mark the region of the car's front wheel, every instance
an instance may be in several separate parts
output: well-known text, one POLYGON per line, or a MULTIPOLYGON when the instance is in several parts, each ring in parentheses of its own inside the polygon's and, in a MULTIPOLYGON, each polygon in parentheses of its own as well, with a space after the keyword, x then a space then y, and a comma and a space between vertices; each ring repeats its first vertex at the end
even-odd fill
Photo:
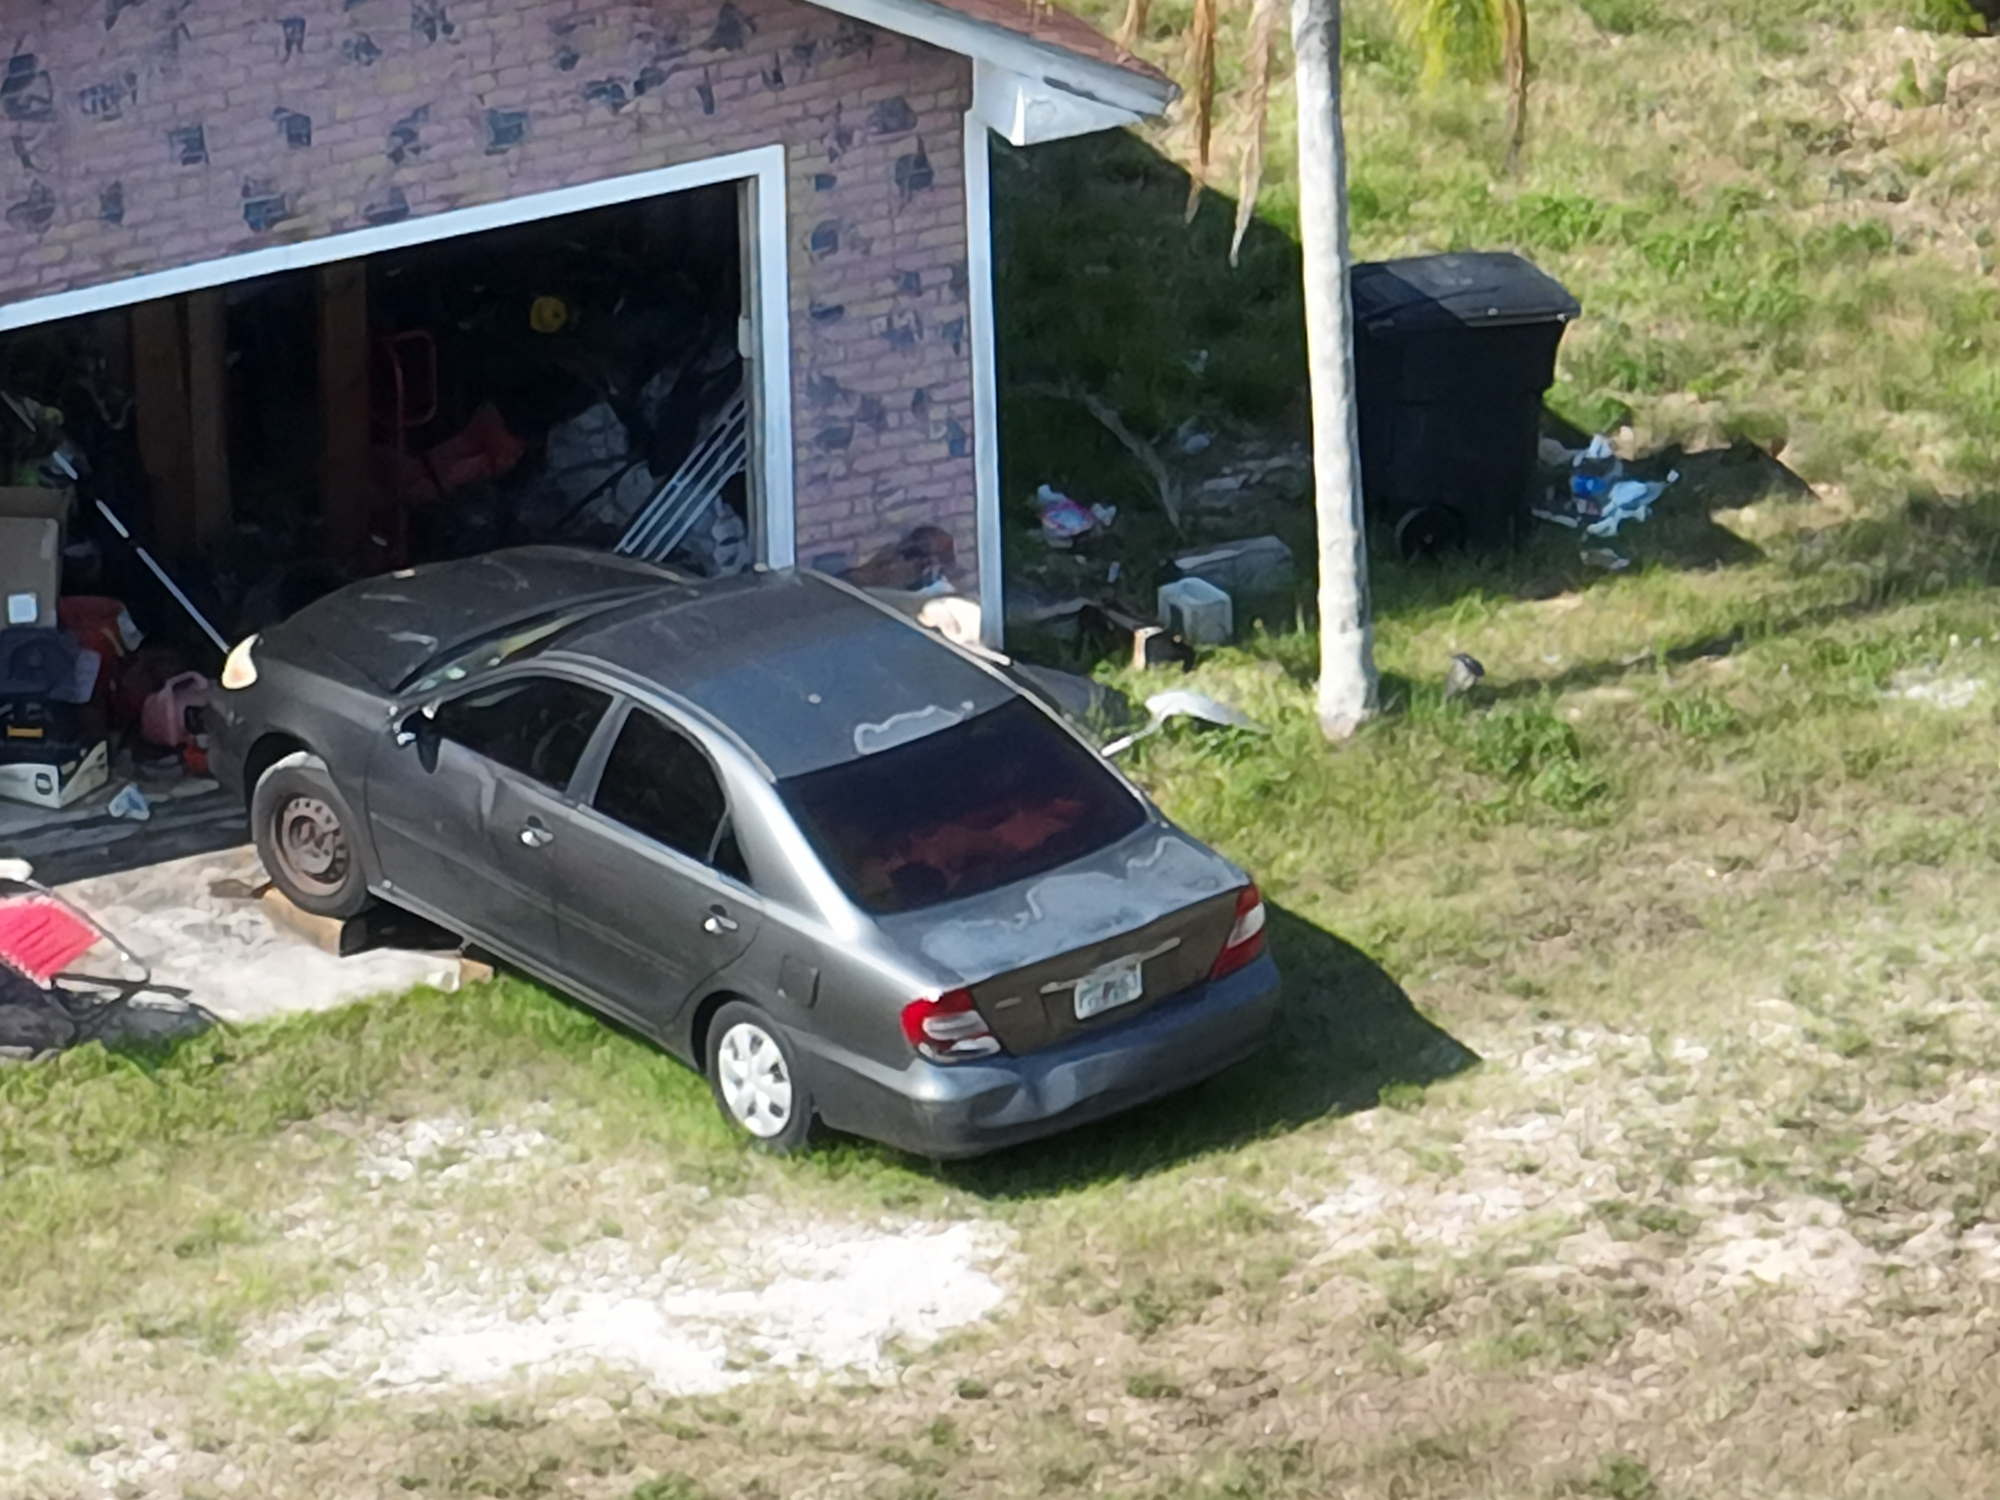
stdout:
POLYGON ((813 1128, 813 1106, 788 1041, 763 1012, 745 1002, 731 1002, 717 1012, 708 1030, 707 1073, 715 1100, 725 1118, 760 1148, 779 1155, 796 1151, 808 1144, 813 1128))
POLYGON ((369 904, 370 896, 352 834, 354 819, 320 758, 300 751, 278 761, 261 776, 253 792, 251 814, 254 841, 267 872, 278 889, 299 908, 314 915, 342 919, 356 915, 369 904))

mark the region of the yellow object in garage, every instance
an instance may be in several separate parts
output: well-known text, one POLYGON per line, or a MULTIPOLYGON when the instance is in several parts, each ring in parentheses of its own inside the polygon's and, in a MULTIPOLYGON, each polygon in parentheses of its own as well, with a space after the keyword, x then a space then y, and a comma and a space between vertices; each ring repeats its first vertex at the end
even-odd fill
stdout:
POLYGON ((550 296, 543 296, 535 299, 530 310, 529 322, 534 331, 545 334, 551 334, 559 331, 569 322, 569 310, 561 298, 550 296))

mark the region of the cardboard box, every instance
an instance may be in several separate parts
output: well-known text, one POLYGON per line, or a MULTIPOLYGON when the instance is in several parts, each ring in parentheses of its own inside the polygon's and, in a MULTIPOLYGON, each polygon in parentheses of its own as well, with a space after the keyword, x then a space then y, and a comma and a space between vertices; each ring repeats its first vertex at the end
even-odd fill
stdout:
POLYGON ((56 602, 60 587, 62 555, 72 494, 66 490, 26 487, 0 487, 0 625, 56 626, 56 602))
POLYGON ((0 797, 52 809, 61 809, 107 784, 109 777, 109 753, 106 741, 98 741, 79 753, 73 752, 64 759, 53 761, 19 760, 0 764, 0 797))

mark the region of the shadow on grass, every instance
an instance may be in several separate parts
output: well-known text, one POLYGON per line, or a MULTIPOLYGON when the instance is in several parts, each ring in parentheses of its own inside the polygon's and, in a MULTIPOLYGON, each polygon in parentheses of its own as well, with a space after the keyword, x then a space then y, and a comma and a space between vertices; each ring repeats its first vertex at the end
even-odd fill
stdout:
POLYGON ((967 1191, 994 1198, 1034 1198, 1112 1180, 1138 1178, 1199 1156, 1286 1132, 1328 1117, 1368 1109, 1393 1085, 1425 1085, 1461 1073, 1479 1061, 1476 1054, 1420 1014, 1394 979, 1358 949, 1292 912, 1270 906, 1271 944, 1285 977, 1285 998, 1277 1030, 1260 1054, 1194 1089, 1045 1141, 937 1168, 938 1176, 967 1191))
MULTIPOLYGON (((1243 439, 1262 440, 1258 450, 1304 443, 1308 419, 1300 257, 1292 235, 1262 218, 1254 220, 1236 268, 1227 256, 1233 201, 1211 192, 1192 225, 1185 223, 1189 178, 1181 168, 1129 132, 1110 133, 997 154, 995 166, 1002 472, 1010 582, 1059 599, 1078 593, 1150 614, 1153 587, 1171 577, 1168 558, 1202 542, 1272 531, 1300 557, 1299 586, 1258 613, 1273 622, 1312 617, 1310 484, 1258 478, 1183 535, 1167 522, 1143 464, 1076 401, 1050 392, 1079 389, 1109 407, 1178 479, 1191 502, 1205 478, 1224 477, 1243 439), (1031 495, 1041 483, 1121 509, 1113 531, 1077 542, 1074 556, 1052 557, 1036 535, 1031 495), (1114 560, 1125 582, 1123 601, 1106 577, 1114 560), (1181 441, 1191 431, 1214 445, 1193 453, 1181 441)), ((1756 563, 1764 553, 1716 520, 1716 513, 1765 499, 1810 494, 1800 477, 1752 442, 1696 453, 1667 448, 1630 465, 1636 478, 1681 473, 1651 519, 1604 540, 1535 520, 1515 551, 1411 563, 1398 556, 1390 515, 1371 523, 1370 560, 1378 616, 1447 605, 1470 593, 1536 599, 1587 589, 1615 575, 1585 564, 1578 554, 1610 546, 1637 566, 1698 571, 1756 563)), ((1575 448, 1591 436, 1547 411, 1542 431, 1575 448)), ((1543 469, 1535 494, 1567 486, 1564 471, 1543 469)))
MULTIPOLYGON (((1507 552, 1410 561, 1396 557, 1386 527, 1371 528, 1371 594, 1379 617, 1444 607, 1472 593, 1526 601, 1586 592, 1626 574, 1585 559, 1587 555, 1616 554, 1632 568, 1701 572, 1765 562, 1765 551, 1719 522, 1718 514, 1763 501, 1793 502, 1810 498, 1810 489, 1800 477, 1753 444, 1690 453, 1673 446, 1633 462, 1632 477, 1661 479, 1679 473, 1646 521, 1625 524, 1615 536, 1600 538, 1532 517, 1519 546, 1507 552)), ((1538 508, 1559 510, 1565 471, 1547 468, 1538 473, 1538 508)))
MULTIPOLYGON (((1888 514, 1845 522, 1837 533, 1822 533, 1818 556, 1796 564, 1800 576, 1819 566, 1842 570, 1852 579, 1852 597, 1829 602, 1799 603, 1780 598, 1742 603, 1736 619, 1692 629, 1630 656, 1583 661, 1550 673, 1523 676, 1477 690, 1467 703, 1476 707, 1600 687, 1698 660, 1726 657, 1745 644, 1805 636, 1964 590, 2000 586, 2000 494, 1983 494, 1959 501, 1919 493, 1888 514)), ((1424 682, 1395 674, 1383 674, 1380 696, 1387 713, 1434 710, 1442 703, 1443 662, 1436 677, 1424 682)), ((1288 677, 1309 687, 1315 663, 1302 656, 1282 660, 1288 677)), ((1967 634, 1983 631, 1984 609, 1974 606, 1966 617, 1967 634)), ((1476 633, 1469 646, 1478 654, 1476 633)))

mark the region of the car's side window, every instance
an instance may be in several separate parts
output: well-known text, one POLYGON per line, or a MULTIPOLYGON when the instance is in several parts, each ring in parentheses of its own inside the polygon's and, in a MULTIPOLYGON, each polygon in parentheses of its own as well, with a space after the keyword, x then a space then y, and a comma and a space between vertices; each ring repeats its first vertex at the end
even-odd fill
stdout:
POLYGON ((725 791, 703 751, 686 736, 644 710, 633 709, 620 730, 602 774, 593 804, 598 811, 640 834, 748 884, 748 874, 731 828, 725 791))
POLYGON ((436 724, 441 737, 560 792, 567 787, 611 698, 602 690, 552 677, 516 678, 448 700, 437 709, 436 724))

